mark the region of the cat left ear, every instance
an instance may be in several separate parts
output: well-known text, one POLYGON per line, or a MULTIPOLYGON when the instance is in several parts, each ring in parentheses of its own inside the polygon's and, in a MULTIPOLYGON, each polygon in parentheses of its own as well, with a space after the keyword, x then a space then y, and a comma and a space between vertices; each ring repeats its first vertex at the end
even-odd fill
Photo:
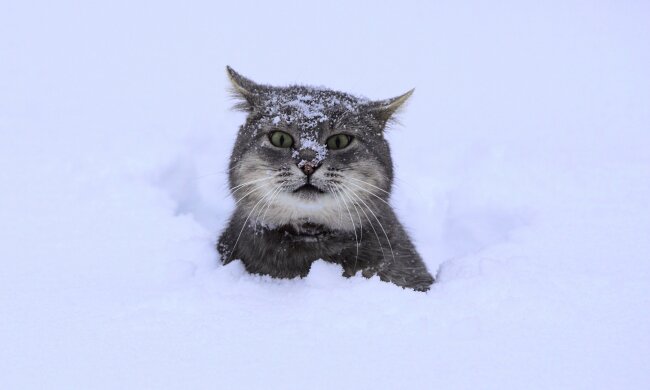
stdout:
POLYGON ((226 66, 227 73, 232 86, 232 95, 240 101, 233 108, 248 112, 252 111, 255 106, 258 99, 258 93, 261 86, 249 79, 241 75, 229 66, 226 66))
POLYGON ((414 89, 412 89, 407 92, 397 97, 389 99, 379 101, 375 101, 368 104, 368 110, 379 120, 385 125, 404 104, 414 92, 414 89))

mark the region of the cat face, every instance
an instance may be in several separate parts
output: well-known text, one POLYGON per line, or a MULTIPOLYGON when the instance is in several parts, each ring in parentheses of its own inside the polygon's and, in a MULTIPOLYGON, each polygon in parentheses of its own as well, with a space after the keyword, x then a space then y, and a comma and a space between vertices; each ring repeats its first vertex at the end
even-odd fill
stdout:
POLYGON ((336 91, 296 86, 281 88, 258 85, 227 68, 237 96, 241 101, 237 107, 249 113, 246 122, 240 129, 230 162, 230 186, 238 206, 243 208, 252 223, 271 228, 290 225, 299 230, 308 226, 319 226, 331 230, 352 231, 372 216, 373 203, 387 201, 392 182, 392 163, 388 145, 383 136, 384 127, 391 116, 410 94, 386 101, 373 102, 336 91))

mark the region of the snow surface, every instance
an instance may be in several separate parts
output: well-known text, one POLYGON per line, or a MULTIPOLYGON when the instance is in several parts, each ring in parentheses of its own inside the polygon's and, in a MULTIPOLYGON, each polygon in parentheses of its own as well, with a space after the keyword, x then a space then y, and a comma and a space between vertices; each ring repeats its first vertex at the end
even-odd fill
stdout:
POLYGON ((279 3, 139 3, 118 1, 95 4, 84 2, 5 2, 0 5, 0 245, 0 388, 258 388, 305 389, 346 388, 641 389, 650 387, 650 109, 650 3, 638 1, 584 2, 489 2, 417 4, 405 1, 375 5, 279 3), (245 274, 240 263, 219 267, 213 245, 233 206, 226 187, 226 164, 242 114, 228 110, 226 63, 256 81, 271 84, 314 83, 381 100, 417 88, 397 127, 387 134, 397 166, 394 205, 432 271, 439 270, 438 281, 427 294, 407 291, 374 279, 343 279, 337 267, 317 261, 307 279, 276 280, 245 274))

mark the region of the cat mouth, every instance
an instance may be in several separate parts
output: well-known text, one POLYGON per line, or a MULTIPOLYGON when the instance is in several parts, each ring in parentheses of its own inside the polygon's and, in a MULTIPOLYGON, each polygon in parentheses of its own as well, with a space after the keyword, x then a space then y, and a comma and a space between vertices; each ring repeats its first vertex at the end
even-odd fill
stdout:
POLYGON ((295 194, 297 194, 302 196, 311 197, 317 196, 318 194, 322 194, 326 192, 317 187, 309 183, 308 183, 299 187, 292 192, 295 194))

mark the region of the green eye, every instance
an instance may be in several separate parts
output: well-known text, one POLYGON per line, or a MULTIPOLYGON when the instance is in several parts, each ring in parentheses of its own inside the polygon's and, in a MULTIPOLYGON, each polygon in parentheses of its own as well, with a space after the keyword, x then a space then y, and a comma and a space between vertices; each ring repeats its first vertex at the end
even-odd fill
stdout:
POLYGON ((332 136, 327 139, 327 147, 332 150, 342 149, 348 146, 352 140, 352 136, 345 134, 338 134, 332 136))
POLYGON ((273 131, 269 137, 272 144, 277 147, 284 148, 288 148, 292 146, 294 141, 292 137, 288 133, 281 131, 273 131))

